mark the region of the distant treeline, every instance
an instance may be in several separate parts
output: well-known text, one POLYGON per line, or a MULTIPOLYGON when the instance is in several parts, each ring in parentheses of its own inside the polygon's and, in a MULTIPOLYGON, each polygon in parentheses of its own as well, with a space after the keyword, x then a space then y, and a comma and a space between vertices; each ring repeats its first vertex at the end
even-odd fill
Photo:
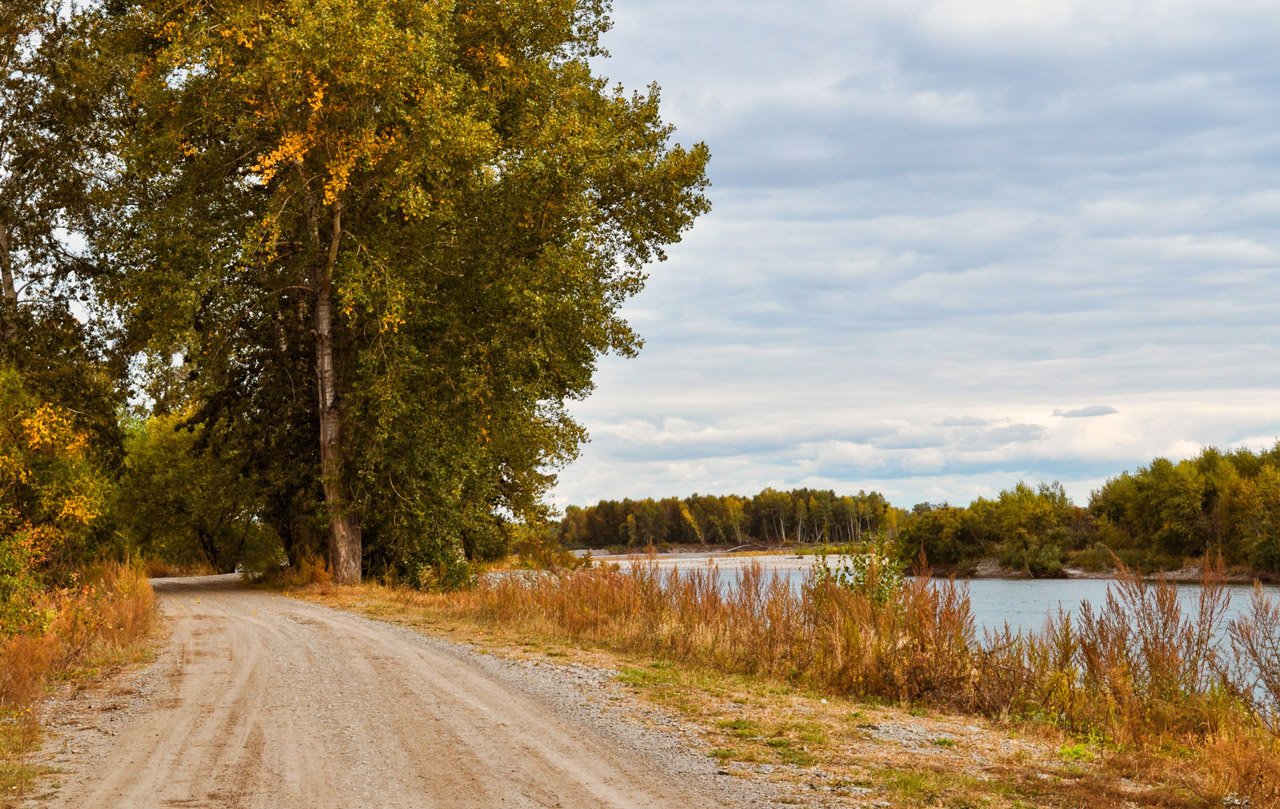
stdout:
POLYGON ((917 505, 903 522, 897 544, 904 557, 924 551, 931 563, 966 568, 980 558, 995 556, 1004 564, 1036 575, 1057 576, 1065 565, 1097 570, 1111 568, 1113 555, 1129 566, 1147 571, 1176 569, 1207 555, 1221 555, 1227 564, 1266 574, 1280 573, 1280 444, 1266 452, 1205 450, 1195 457, 1177 463, 1160 457, 1147 466, 1112 478, 1091 495, 1087 508, 1076 507, 1058 484, 1042 484, 1036 489, 1021 483, 992 500, 978 499, 965 508, 943 505, 917 505))
POLYGON ((801 542, 849 543, 895 530, 903 510, 893 508, 879 492, 860 492, 855 496, 837 496, 834 491, 802 488, 784 492, 768 488, 753 497, 698 495, 682 498, 606 501, 584 508, 569 506, 558 530, 561 543, 573 548, 640 547, 665 544, 731 544, 801 542))
POLYGON ((588 508, 569 507, 559 527, 560 540, 569 547, 643 547, 651 544, 848 543, 882 537, 892 541, 904 563, 914 562, 922 551, 930 564, 939 569, 970 573, 982 558, 996 558, 1004 566, 1039 576, 1058 576, 1068 567, 1107 571, 1116 557, 1128 566, 1146 571, 1178 569, 1207 555, 1221 555, 1227 565, 1273 576, 1280 575, 1280 446, 1262 452, 1207 449, 1192 459, 1175 462, 1163 458, 1111 479, 1091 495, 1087 506, 1076 506, 1059 483, 1018 484, 991 499, 979 498, 966 507, 924 503, 904 512, 875 492, 842 497, 829 490, 796 489, 786 493, 769 488, 753 497, 696 495, 683 499, 603 501, 588 508))

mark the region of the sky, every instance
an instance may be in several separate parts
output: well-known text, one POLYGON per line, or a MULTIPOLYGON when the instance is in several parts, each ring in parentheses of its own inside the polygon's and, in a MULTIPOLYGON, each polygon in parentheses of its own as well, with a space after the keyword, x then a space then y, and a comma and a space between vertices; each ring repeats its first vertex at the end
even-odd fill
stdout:
POLYGON ((634 90, 657 81, 677 142, 709 144, 712 212, 698 220, 622 312, 647 342, 638 359, 602 358, 593 395, 570 408, 593 438, 562 473, 552 499, 560 506, 611 499, 757 492, 767 486, 879 490, 899 507, 925 501, 964 504, 1022 481, 1060 481, 1080 504, 1107 478, 1162 457, 1187 458, 1203 446, 1269 448, 1280 435, 1280 8, 1275 2, 1100 0, 809 0, 616 0, 599 73, 634 90))

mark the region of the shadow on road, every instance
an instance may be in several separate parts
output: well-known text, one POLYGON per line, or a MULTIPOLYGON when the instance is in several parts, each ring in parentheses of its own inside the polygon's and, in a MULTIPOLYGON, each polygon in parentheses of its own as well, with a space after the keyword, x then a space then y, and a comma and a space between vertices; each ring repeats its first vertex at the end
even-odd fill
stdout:
POLYGON ((237 589, 242 579, 242 574, 236 573, 229 574, 183 577, 155 578, 148 580, 157 594, 170 594, 177 595, 198 594, 202 592, 224 592, 237 589))

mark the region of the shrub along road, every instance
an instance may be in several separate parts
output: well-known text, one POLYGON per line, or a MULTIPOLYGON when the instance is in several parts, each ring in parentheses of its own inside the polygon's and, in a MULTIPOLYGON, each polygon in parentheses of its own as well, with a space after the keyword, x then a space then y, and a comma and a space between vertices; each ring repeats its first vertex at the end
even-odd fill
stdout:
POLYGON ((483 807, 675 807, 765 805, 768 799, 740 779, 717 777, 715 764, 628 722, 612 719, 560 677, 521 670, 393 626, 268 593, 238 588, 232 576, 161 580, 154 586, 168 624, 168 638, 156 662, 143 676, 152 680, 139 704, 69 759, 49 805, 90 809, 189 806, 288 809, 483 807))

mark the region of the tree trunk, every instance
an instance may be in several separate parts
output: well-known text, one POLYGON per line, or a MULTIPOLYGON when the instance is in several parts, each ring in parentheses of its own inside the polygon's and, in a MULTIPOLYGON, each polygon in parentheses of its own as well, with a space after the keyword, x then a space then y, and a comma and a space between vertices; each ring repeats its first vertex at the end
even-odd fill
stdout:
POLYGON ((329 522, 329 564, 334 581, 339 584, 359 584, 362 572, 362 552, 360 527, 350 508, 344 489, 342 462, 341 416, 338 405, 338 378, 334 358, 332 319, 332 271, 337 258, 341 229, 341 202, 334 204, 333 224, 328 259, 318 280, 316 311, 316 361, 319 401, 318 413, 320 432, 322 482, 329 522))
POLYGON ((3 298, 0 303, 0 343, 7 345, 12 341, 17 329, 17 308, 18 298, 13 270, 9 228, 6 222, 0 221, 0 282, 3 288, 3 298))

